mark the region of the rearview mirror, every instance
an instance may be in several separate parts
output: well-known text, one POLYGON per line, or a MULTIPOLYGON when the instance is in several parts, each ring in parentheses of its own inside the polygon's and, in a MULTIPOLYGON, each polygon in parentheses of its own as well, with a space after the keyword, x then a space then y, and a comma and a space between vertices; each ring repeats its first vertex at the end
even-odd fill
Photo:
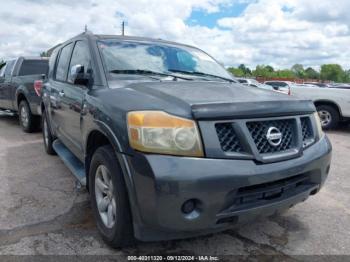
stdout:
POLYGON ((88 74, 85 73, 85 69, 83 65, 79 65, 73 65, 70 70, 70 82, 71 82, 76 85, 82 85, 87 86, 90 78, 88 74))

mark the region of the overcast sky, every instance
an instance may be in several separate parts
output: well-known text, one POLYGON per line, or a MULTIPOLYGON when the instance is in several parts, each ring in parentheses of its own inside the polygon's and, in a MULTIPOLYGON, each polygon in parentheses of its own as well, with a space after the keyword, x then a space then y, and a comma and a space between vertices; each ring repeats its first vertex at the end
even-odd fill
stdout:
POLYGON ((95 33, 120 34, 122 19, 127 22, 126 33, 130 35, 145 36, 176 41, 194 45, 210 53, 227 66, 235 66, 241 63, 254 67, 258 64, 268 64, 280 68, 289 67, 297 62, 308 66, 316 66, 326 63, 338 63, 346 68, 350 68, 350 0, 181 0, 86 0, 82 1, 62 0, 0 0, 0 58, 8 58, 23 55, 35 55, 83 31, 85 23, 95 33))

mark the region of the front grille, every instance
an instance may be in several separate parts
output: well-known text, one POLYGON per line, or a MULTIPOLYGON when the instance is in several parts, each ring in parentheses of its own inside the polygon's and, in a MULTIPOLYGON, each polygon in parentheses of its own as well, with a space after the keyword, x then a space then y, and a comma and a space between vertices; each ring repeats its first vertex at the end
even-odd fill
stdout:
POLYGON ((215 125, 215 126, 218 137, 221 147, 224 152, 234 152, 238 153, 243 152, 243 149, 239 140, 238 136, 237 136, 233 127, 232 123, 219 123, 215 125))
POLYGON ((295 120, 291 119, 284 119, 282 120, 256 121, 252 122, 247 122, 247 126, 250 133, 255 143, 258 150, 261 154, 281 152, 291 149, 295 146, 296 135, 293 127, 294 127, 295 120), (268 140, 266 136, 267 132, 270 127, 278 128, 282 135, 282 139, 280 144, 276 146, 271 145, 268 140))
POLYGON ((310 117, 303 117, 300 119, 301 121, 302 137, 303 141, 303 147, 305 147, 311 144, 314 140, 314 134, 312 129, 312 125, 310 117))

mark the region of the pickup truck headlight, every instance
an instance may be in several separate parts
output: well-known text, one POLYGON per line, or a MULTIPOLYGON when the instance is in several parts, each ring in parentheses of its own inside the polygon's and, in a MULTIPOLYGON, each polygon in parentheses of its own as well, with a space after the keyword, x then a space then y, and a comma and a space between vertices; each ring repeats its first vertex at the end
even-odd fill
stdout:
POLYGON ((318 112, 316 112, 313 114, 315 119, 316 125, 316 129, 317 129, 316 131, 319 139, 320 138, 324 135, 324 133, 322 127, 320 118, 318 114, 318 112))
POLYGON ((144 152, 185 156, 203 157, 204 155, 199 132, 196 124, 194 121, 174 116, 161 111, 134 111, 128 113, 127 117, 129 141, 132 148, 144 152))

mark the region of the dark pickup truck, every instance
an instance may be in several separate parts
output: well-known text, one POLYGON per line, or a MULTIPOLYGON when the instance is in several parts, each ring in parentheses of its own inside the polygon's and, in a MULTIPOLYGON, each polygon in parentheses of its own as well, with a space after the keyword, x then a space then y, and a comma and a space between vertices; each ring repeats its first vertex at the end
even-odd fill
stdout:
POLYGON ((106 242, 112 246, 119 247, 131 244, 133 240, 152 241, 191 237, 227 229, 252 220, 261 215, 267 216, 289 208, 319 191, 328 176, 331 159, 331 144, 322 130, 319 119, 312 102, 253 87, 246 87, 236 83, 225 69, 205 52, 193 47, 165 41, 145 38, 97 35, 84 33, 69 40, 57 47, 50 58, 48 79, 45 83, 42 94, 43 134, 45 149, 50 154, 57 153, 81 184, 86 186, 90 194, 92 209, 100 232, 106 242))
POLYGON ((19 121, 21 126, 25 132, 32 132, 40 126, 40 105, 41 99, 40 94, 43 82, 48 70, 48 58, 26 57, 19 57, 19 58, 7 61, 0 71, 0 110, 8 110, 19 114, 19 121))

